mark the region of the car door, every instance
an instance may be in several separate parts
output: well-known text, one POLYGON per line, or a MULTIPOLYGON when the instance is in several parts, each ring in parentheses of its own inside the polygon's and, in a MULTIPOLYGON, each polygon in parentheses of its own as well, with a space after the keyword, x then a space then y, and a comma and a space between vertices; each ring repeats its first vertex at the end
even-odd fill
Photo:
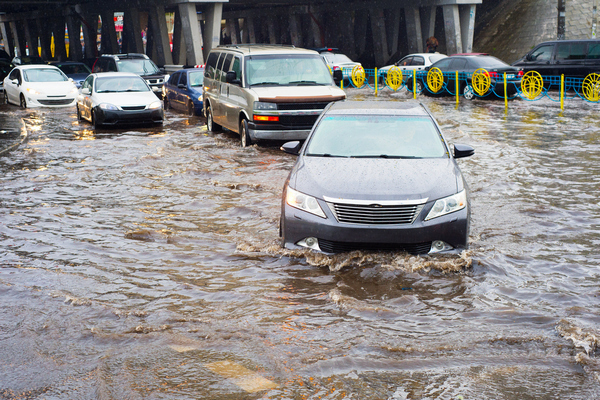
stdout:
POLYGON ((177 93, 176 89, 180 76, 181 72, 175 72, 164 85, 165 91, 165 98, 171 108, 177 108, 176 99, 177 93))
POLYGON ((9 75, 9 78, 4 86, 5 93, 9 102, 15 104, 19 105, 19 87, 22 82, 21 71, 15 68, 9 75))
POLYGON ((450 93, 454 95, 456 94, 456 72, 458 72, 459 80, 459 89, 469 82, 473 71, 468 71, 468 63, 466 58, 459 57, 452 59, 448 67, 447 76, 447 81, 446 90, 450 93))
POLYGON ((180 110, 187 111, 188 99, 189 97, 187 93, 188 76, 186 72, 182 72, 176 90, 177 102, 180 108, 180 110))
MULTIPOLYGON (((218 75, 218 86, 217 105, 214 110, 214 118, 215 122, 229 129, 231 129, 227 122, 225 108, 222 102, 227 101, 228 87, 226 83, 226 73, 229 69, 233 56, 231 53, 223 53, 220 58, 215 77, 215 82, 218 75)), ((236 127, 232 129, 237 129, 236 127)))
POLYGON ((600 41, 593 41, 588 44, 588 46, 585 64, 585 74, 586 76, 591 73, 600 73, 600 41))
POLYGON ((556 53, 554 61, 554 69, 552 75, 559 76, 563 74, 567 77, 581 77, 586 75, 585 70, 585 64, 584 66, 587 50, 587 42, 566 42, 564 43, 558 43, 556 47, 556 53))
POLYGON ((543 76, 551 76, 553 73, 553 64, 555 43, 540 45, 529 53, 519 65, 523 70, 526 73, 530 71, 536 71, 543 76))
POLYGON ((227 83, 227 100, 224 104, 225 106, 228 124, 233 130, 238 131, 239 127, 239 120, 240 110, 246 108, 247 104, 247 101, 242 88, 243 83, 242 68, 242 58, 239 56, 235 56, 232 61, 230 71, 235 72, 236 76, 236 82, 232 83, 227 83))

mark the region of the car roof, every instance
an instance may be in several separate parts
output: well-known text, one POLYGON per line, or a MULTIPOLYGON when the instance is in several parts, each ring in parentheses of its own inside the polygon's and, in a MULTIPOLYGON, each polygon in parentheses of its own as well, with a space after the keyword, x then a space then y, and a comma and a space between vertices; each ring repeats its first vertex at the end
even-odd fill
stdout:
POLYGON ((42 68, 51 69, 56 69, 60 71, 61 70, 57 67, 53 65, 47 64, 25 64, 23 65, 18 65, 14 68, 22 69, 20 70, 29 69, 44 69, 42 68))
POLYGON ((418 116, 431 116, 422 103, 411 101, 352 101, 346 100, 333 103, 326 112, 328 114, 355 115, 370 115, 374 114, 381 115, 395 115, 418 116))
POLYGON ((205 67, 203 65, 202 67, 188 68, 180 69, 174 72, 175 73, 181 73, 197 71, 201 71, 205 70, 205 67))
POLYGON ((262 55, 286 53, 305 54, 318 54, 317 52, 308 49, 287 45, 251 44, 239 44, 235 45, 222 45, 213 49, 212 52, 219 51, 231 51, 241 53, 244 55, 262 55))
POLYGON ((97 77, 134 77, 142 79, 140 76, 134 73, 128 72, 102 72, 98 73, 99 72, 91 74, 97 77))

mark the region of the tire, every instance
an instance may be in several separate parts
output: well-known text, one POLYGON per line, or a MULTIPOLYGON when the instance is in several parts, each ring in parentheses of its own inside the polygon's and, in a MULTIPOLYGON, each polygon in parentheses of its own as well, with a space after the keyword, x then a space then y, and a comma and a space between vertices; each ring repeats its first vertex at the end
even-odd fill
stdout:
POLYGON ((77 104, 76 109, 77 121, 81 122, 82 120, 81 112, 78 105, 77 104))
POLYGON ((167 110, 171 108, 170 103, 168 99, 168 96, 165 96, 163 99, 163 106, 164 110, 167 110))
POLYGON ((23 94, 20 94, 20 107, 23 108, 27 108, 27 103, 23 94))
POLYGON ((101 124, 97 123, 96 112, 97 111, 93 110, 91 112, 91 123, 94 129, 97 129, 101 127, 101 124))
POLYGON ((464 85, 462 91, 463 95, 466 100, 470 100, 474 99, 475 95, 470 85, 464 85))
MULTIPOLYGON (((416 85, 417 83, 417 93, 422 93, 424 88, 423 82, 421 80, 417 80, 416 85)), ((406 82, 406 88, 412 92, 413 88, 413 83, 412 78, 406 82)))
POLYGON ((195 115, 195 111, 193 102, 190 99, 187 103, 187 112, 189 116, 193 116, 195 115))
POLYGON ((240 122, 239 133, 240 135, 241 147, 247 147, 251 145, 252 145, 252 140, 249 135, 248 128, 248 123, 246 119, 242 119, 240 122))
POLYGON ((209 131, 213 132, 217 132, 221 130, 221 126, 220 125, 215 123, 213 119, 213 116, 212 107, 209 105, 206 112, 207 112, 207 127, 209 131))

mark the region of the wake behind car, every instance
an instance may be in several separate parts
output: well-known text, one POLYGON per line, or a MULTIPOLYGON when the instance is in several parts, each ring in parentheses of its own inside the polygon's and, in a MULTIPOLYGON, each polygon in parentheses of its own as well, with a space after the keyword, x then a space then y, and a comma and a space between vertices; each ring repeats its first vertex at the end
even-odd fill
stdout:
POLYGON ((346 98, 345 92, 335 85, 331 73, 317 52, 290 46, 262 45, 231 45, 215 47, 209 54, 205 68, 203 99, 204 114, 207 119, 207 126, 210 131, 217 131, 224 127, 234 132, 239 133, 243 147, 260 140, 304 140, 308 135, 314 123, 328 103, 346 98))
POLYGON ((171 108, 186 112, 188 115, 201 114, 203 106, 202 95, 205 68, 201 67, 180 70, 173 73, 163 87, 163 100, 165 109, 171 108))
POLYGON ((105 125, 140 124, 145 123, 162 124, 164 117, 162 101, 157 98, 144 79, 133 73, 112 73, 91 74, 84 82, 77 97, 77 116, 78 120, 84 119, 92 123, 96 128, 105 125))
POLYGON ((19 105, 24 108, 31 107, 61 107, 74 105, 77 93, 77 89, 72 79, 69 79, 61 70, 54 66, 46 65, 21 65, 14 68, 4 80, 5 100, 9 103, 19 105))
MULTIPOLYGON (((459 72, 459 84, 458 86, 459 94, 463 95, 465 99, 495 97, 499 98, 504 97, 504 73, 506 73, 507 79, 507 96, 512 96, 516 94, 520 88, 521 80, 523 71, 519 68, 511 66, 499 59, 488 54, 476 53, 470 54, 458 54, 449 56, 438 61, 426 68, 426 72, 437 67, 444 75, 444 80, 445 88, 440 89, 439 94, 456 94, 456 77, 455 73, 459 72), (472 85, 473 72, 480 69, 484 69, 490 79, 490 87, 487 92, 480 96, 476 95, 472 85)), ((437 94, 432 88, 426 87, 423 93, 427 95, 437 94)), ((422 80, 426 80, 423 74, 422 80)))
POLYGON ((301 149, 301 142, 288 142, 281 148, 286 152, 298 154, 298 158, 284 185, 281 210, 280 231, 282 245, 288 249, 307 248, 326 253, 335 253, 359 249, 376 250, 396 250, 419 254, 460 251, 468 246, 470 211, 468 188, 455 159, 472 155, 474 151, 470 146, 455 144, 453 152, 444 138, 436 121, 426 108, 419 103, 375 101, 345 101, 332 104, 325 109, 301 149))

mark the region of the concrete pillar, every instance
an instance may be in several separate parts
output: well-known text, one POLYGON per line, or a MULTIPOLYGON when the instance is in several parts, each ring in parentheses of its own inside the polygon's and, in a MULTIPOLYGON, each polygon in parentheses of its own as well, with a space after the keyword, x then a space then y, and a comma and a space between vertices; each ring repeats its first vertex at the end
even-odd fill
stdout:
POLYGON ((463 52, 470 53, 472 52, 474 33, 475 17, 476 7, 474 3, 470 5, 459 5, 460 22, 461 30, 462 46, 463 52))
POLYGON ((375 9, 370 10, 371 23, 371 27, 373 35, 373 47, 375 62, 376 66, 383 66, 390 56, 387 49, 388 49, 387 38, 385 26, 385 20, 384 9, 375 9))
POLYGON ((323 28, 321 22, 321 15, 318 13, 309 11, 309 15, 311 20, 310 28, 311 36, 311 41, 313 46, 308 47, 322 47, 325 45, 324 40, 324 35, 323 28))
POLYGON ((29 49, 30 55, 41 56, 38 47, 38 41, 39 33, 36 22, 35 20, 27 20, 26 23, 27 29, 26 33, 29 37, 28 42, 31 43, 29 49))
POLYGON ((59 61, 64 61, 67 59, 65 39, 65 19, 62 17, 53 17, 53 29, 54 43, 55 49, 54 58, 59 61))
POLYGON ((443 5, 444 24, 446 43, 446 51, 448 55, 463 52, 462 43, 460 24, 459 9, 458 5, 443 5))
POLYGON ((47 20, 43 20, 40 18, 36 19, 37 30, 39 34, 39 38, 40 42, 41 52, 40 56, 45 60, 49 60, 52 58, 51 51, 51 45, 52 29, 50 28, 47 20))
POLYGON ((247 37, 247 43, 257 43, 256 38, 255 19, 254 17, 250 17, 245 19, 244 32, 246 33, 247 37))
POLYGON ((428 7, 422 7, 420 10, 420 15, 422 34, 422 41, 421 45, 425 50, 425 43, 428 38, 434 36, 435 32, 436 10, 436 6, 432 6, 428 7))
POLYGON ((172 40, 173 45, 172 48, 172 53, 173 63, 176 65, 186 65, 187 53, 182 28, 181 13, 178 7, 175 11, 174 20, 172 40))
POLYGON ((25 41, 23 37, 23 33, 21 31, 18 23, 14 21, 10 21, 10 26, 12 35, 16 49, 15 50, 15 56, 23 56, 26 54, 25 49, 25 41))
MULTIPOLYGON (((388 54, 390 55, 390 59, 393 55, 399 56, 399 40, 400 26, 401 8, 394 8, 386 12, 387 16, 386 21, 386 29, 388 40, 388 54)), ((393 61, 389 60, 384 64, 388 64, 393 61)))
POLYGON ((228 19, 226 22, 227 31, 231 41, 231 44, 240 44, 241 42, 240 33, 239 20, 236 18, 231 18, 233 19, 228 19))
POLYGON ((83 57, 83 51, 80 40, 81 24, 79 20, 73 15, 69 15, 67 18, 67 26, 69 38, 69 57, 71 60, 80 61, 83 57))
POLYGON ((7 22, 2 22, 0 25, 0 29, 2 36, 2 42, 5 50, 10 56, 14 56, 14 43, 11 30, 10 24, 7 22))
POLYGON ((203 40, 204 44, 204 58, 206 59, 207 55, 212 49, 220 44, 220 33, 223 4, 221 3, 210 3, 205 13, 205 28, 203 40))
POLYGON ((289 26, 290 30, 291 44, 297 47, 301 47, 303 43, 301 25, 300 16, 297 14, 291 14, 289 18, 289 26))
POLYGON ((356 51, 359 56, 362 56, 366 49, 366 39, 368 27, 368 12, 360 10, 356 12, 354 20, 355 20, 354 33, 356 47, 356 51))
POLYGON ((179 4, 179 13, 181 17, 181 27, 182 33, 185 43, 186 52, 183 52, 187 60, 187 64, 194 65, 199 65, 204 64, 204 56, 202 51, 203 41, 201 29, 198 20, 196 6, 194 3, 188 3, 186 4, 179 4))
MULTIPOLYGON (((79 4, 75 8, 82 23, 82 28, 84 43, 84 52, 85 58, 94 58, 97 54, 97 35, 98 15, 91 13, 86 13, 83 8, 79 4)), ((43 34, 40 30, 40 39, 43 34)))
POLYGON ((405 8, 405 12, 407 32, 408 52, 411 53, 423 53, 423 43, 421 23, 419 11, 419 8, 411 6, 405 8))
POLYGON ((139 12, 137 8, 131 8, 124 11, 123 32, 123 41, 124 51, 131 53, 144 53, 144 47, 142 39, 142 31, 139 12))
POLYGON ((23 37, 25 41, 26 45, 26 50, 28 50, 28 55, 31 56, 36 56, 38 55, 37 50, 37 42, 35 47, 36 48, 32 47, 33 40, 32 35, 30 31, 28 21, 25 19, 22 20, 18 21, 21 27, 23 34, 22 38, 23 37))
POLYGON ((113 9, 109 9, 103 11, 101 15, 102 23, 102 45, 101 49, 103 54, 119 54, 119 49, 117 39, 116 31, 114 21, 114 13, 113 9))
POLYGON ((278 42, 277 37, 276 27, 274 18, 269 18, 267 19, 267 23, 269 38, 269 42, 272 44, 277 44, 278 42))
POLYGON ((156 52, 154 61, 160 66, 168 65, 173 63, 167 26, 164 7, 159 5, 154 5, 150 7, 150 29, 152 29, 152 34, 153 40, 156 46, 156 52))

